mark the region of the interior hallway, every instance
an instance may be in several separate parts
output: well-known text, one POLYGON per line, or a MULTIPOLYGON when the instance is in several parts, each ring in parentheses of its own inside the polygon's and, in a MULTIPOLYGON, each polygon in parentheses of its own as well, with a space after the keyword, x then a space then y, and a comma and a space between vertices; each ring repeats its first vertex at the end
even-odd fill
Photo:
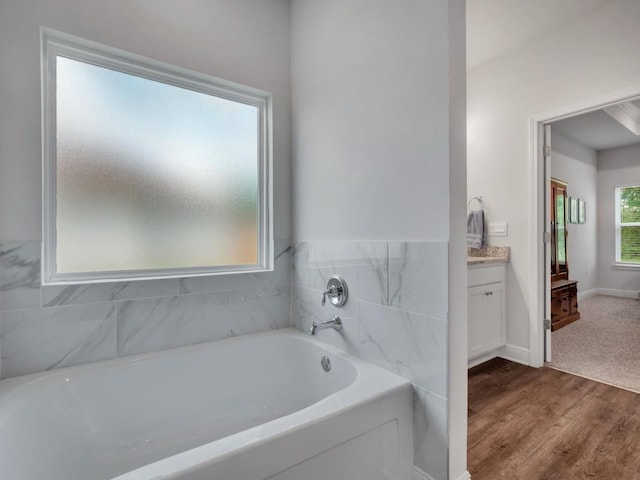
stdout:
POLYGON ((557 479, 640 479, 640 395, 614 387, 546 367, 537 369, 500 359, 495 359, 469 371, 469 386, 468 469, 473 480, 518 479, 528 480, 557 479))

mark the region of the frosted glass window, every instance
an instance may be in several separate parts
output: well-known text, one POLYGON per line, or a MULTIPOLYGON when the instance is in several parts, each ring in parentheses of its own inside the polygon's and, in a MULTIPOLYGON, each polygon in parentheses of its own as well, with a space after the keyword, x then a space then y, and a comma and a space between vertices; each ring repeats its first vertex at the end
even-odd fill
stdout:
POLYGON ((116 63, 103 53, 86 56, 52 47, 48 53, 48 67, 53 70, 47 89, 52 92, 48 150, 52 158, 48 162, 51 203, 45 210, 51 218, 49 235, 50 251, 48 279, 52 282, 122 278, 139 278, 269 269, 267 189, 265 114, 264 98, 243 97, 237 91, 180 77, 140 68, 139 62, 122 65, 122 51, 116 63))

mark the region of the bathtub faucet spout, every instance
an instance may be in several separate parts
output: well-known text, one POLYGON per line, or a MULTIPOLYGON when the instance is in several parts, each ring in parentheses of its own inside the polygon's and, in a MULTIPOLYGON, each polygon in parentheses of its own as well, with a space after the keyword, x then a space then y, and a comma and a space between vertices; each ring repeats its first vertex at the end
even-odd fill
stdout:
POLYGON ((309 335, 316 335, 317 331, 329 328, 333 328, 337 331, 340 331, 342 327, 342 321, 339 316, 335 315, 330 320, 323 322, 318 323, 314 321, 311 326, 308 332, 309 335))

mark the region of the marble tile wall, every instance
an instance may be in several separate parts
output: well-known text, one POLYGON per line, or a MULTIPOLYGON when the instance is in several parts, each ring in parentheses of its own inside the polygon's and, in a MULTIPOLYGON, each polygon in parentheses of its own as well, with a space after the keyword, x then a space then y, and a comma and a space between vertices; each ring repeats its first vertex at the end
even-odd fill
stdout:
POLYGON ((326 321, 336 314, 343 319, 343 328, 340 333, 328 328, 317 333, 319 339, 409 379, 414 388, 414 464, 435 480, 447 479, 447 372, 448 246, 446 242, 341 242, 296 242, 293 249, 292 293, 293 297, 292 316, 297 328, 306 332, 313 321, 326 321), (322 293, 329 277, 335 274, 343 275, 347 283, 350 295, 347 304, 340 309, 328 304, 321 306, 322 293))
POLYGON ((291 326, 291 241, 275 240, 276 255, 274 272, 217 276, 64 286, 40 286, 40 243, 17 243, 0 245, 0 378, 4 378, 89 362, 192 344, 291 326))
POLYGON ((409 379, 414 387, 414 441, 415 465, 437 480, 447 478, 447 265, 448 245, 443 242, 298 242, 292 249, 289 240, 278 240, 276 244, 275 272, 266 273, 67 286, 40 286, 40 243, 0 244, 0 377, 4 378, 56 368, 208 341, 294 325, 306 333, 312 321, 328 320, 334 313, 340 315, 344 323, 343 331, 324 330, 318 333, 318 338, 409 379), (350 298, 345 307, 321 306, 322 290, 332 274, 341 274, 349 284, 350 298))

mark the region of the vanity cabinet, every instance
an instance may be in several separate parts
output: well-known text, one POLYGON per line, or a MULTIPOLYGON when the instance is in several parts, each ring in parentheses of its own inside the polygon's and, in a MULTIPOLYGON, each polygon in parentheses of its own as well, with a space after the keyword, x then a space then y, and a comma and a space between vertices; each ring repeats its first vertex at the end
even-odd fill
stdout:
POLYGON ((497 350, 506 344, 506 307, 505 264, 492 264, 469 266, 468 273, 468 357, 470 365, 484 361, 497 356, 497 350))

